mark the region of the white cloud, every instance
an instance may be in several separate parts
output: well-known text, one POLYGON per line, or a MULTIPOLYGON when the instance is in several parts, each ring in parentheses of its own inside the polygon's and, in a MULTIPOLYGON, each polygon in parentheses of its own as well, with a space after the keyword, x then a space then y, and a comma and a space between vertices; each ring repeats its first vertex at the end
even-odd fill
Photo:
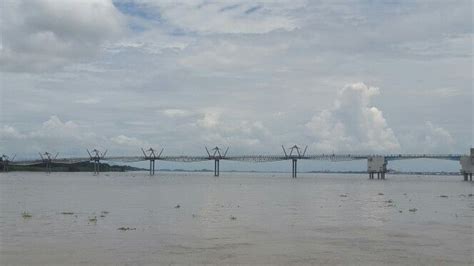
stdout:
POLYGON ((4 125, 4 126, 0 128, 0 140, 7 139, 20 139, 24 137, 24 135, 20 133, 14 128, 10 126, 6 125, 4 125))
POLYGON ((455 142, 453 138, 449 132, 445 129, 439 126, 435 125, 428 120, 425 124, 425 129, 424 140, 422 144, 427 150, 434 151, 453 151, 453 145, 455 142))
POLYGON ((188 116, 192 114, 190 111, 182 109, 166 109, 162 111, 162 113, 169 117, 173 118, 178 117, 184 117, 188 116))
POLYGON ((322 111, 313 117, 311 121, 306 124, 306 126, 314 140, 313 144, 318 151, 330 152, 333 151, 391 151, 400 149, 400 145, 391 128, 389 128, 385 119, 381 111, 375 107, 370 105, 371 98, 379 94, 379 89, 375 87, 369 87, 362 83, 355 83, 347 85, 339 91, 338 96, 332 108, 322 111))
POLYGON ((68 62, 82 60, 97 53, 102 43, 118 35, 122 29, 121 14, 115 8, 111 0, 92 0, 88 1, 76 0, 69 1, 49 0, 16 1, 9 0, 2 2, 2 16, 0 28, 2 32, 2 43, 0 57, 0 61, 3 70, 12 71, 39 71, 61 66, 68 62))
POLYGON ((279 152, 280 143, 316 144, 310 152, 346 150, 359 151, 397 148, 397 138, 401 144, 400 152, 423 150, 425 138, 419 125, 420 121, 432 121, 449 132, 454 140, 454 151, 463 152, 472 142, 472 107, 472 1, 460 1, 455 5, 433 1, 429 3, 376 1, 355 4, 330 1, 196 1, 192 2, 120 0, 113 2, 122 14, 118 14, 110 1, 22 1, 4 0, 0 20, 3 35, 0 83, 0 125, 2 150, 68 150, 67 142, 81 149, 101 145, 113 154, 134 154, 136 147, 115 143, 111 139, 121 135, 157 145, 166 144, 166 152, 199 153, 203 145, 227 144, 245 154, 259 149, 263 152, 279 152), (334 103, 334 89, 354 80, 363 80, 380 86, 384 90, 382 95, 370 88, 360 91, 349 89, 334 103), (51 114, 59 114, 73 124, 68 126, 65 120, 55 124, 67 137, 55 136, 51 130, 43 130, 42 137, 30 135, 42 129, 41 122, 48 119, 51 114), (404 135, 413 135, 416 140, 405 146, 404 135), (129 28, 120 33, 123 16, 129 28), (92 7, 90 3, 105 3, 103 9, 92 7), (69 6, 74 6, 74 12, 63 11, 69 6), (61 12, 71 17, 60 17, 61 12))
POLYGON ((174 26, 184 30, 207 34, 220 33, 265 33, 276 29, 290 30, 294 29, 298 26, 297 17, 289 14, 289 10, 301 9, 305 6, 307 1, 219 1, 153 1, 145 0, 140 2, 148 8, 154 8, 158 9, 163 20, 174 26))
POLYGON ((88 105, 93 104, 97 104, 101 102, 101 99, 99 98, 84 98, 86 99, 81 99, 74 101, 77 103, 86 104, 88 105))
POLYGON ((111 141, 114 143, 119 145, 123 145, 132 146, 136 148, 140 147, 149 146, 145 144, 145 143, 134 137, 129 137, 124 135, 121 135, 113 137, 112 136, 111 141))
POLYGON ((404 148, 408 151, 412 152, 435 153, 444 153, 453 152, 454 146, 456 143, 450 132, 444 128, 438 125, 433 124, 431 121, 426 121, 422 127, 415 128, 408 133, 404 135, 400 138, 404 148))
POLYGON ((218 123, 219 125, 219 121, 220 113, 217 111, 206 111, 201 119, 197 120, 197 123, 200 127, 210 129, 217 127, 218 123))

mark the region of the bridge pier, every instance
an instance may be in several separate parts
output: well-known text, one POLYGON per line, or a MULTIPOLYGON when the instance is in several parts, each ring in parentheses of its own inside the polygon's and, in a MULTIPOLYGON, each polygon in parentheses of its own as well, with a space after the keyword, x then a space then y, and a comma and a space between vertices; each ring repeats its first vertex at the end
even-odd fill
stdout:
POLYGON ((94 164, 94 175, 99 175, 100 171, 100 160, 104 158, 107 152, 107 150, 103 153, 96 149, 95 149, 90 152, 87 149, 87 153, 88 153, 90 158, 90 162, 93 162, 94 164), (95 155, 92 155, 93 153, 95 155), (92 151, 92 154, 91 153, 92 151))
POLYGON ((219 167, 220 167, 219 165, 220 163, 218 159, 215 159, 215 165, 214 172, 214 176, 217 177, 219 176, 220 171, 219 167))
POLYGON ((52 162, 47 161, 45 164, 45 169, 46 173, 51 173, 51 168, 52 170, 51 163, 52 162))
POLYGON ((292 178, 297 178, 297 159, 292 159, 292 178))
POLYGON ((464 181, 472 181, 472 173, 463 173, 464 181))
POLYGON ((153 159, 148 160, 150 161, 149 171, 150 175, 151 176, 155 175, 155 160, 153 159))
POLYGON ((385 179, 385 175, 387 171, 386 169, 387 161, 385 157, 383 156, 372 156, 368 157, 368 163, 367 167, 369 175, 369 179, 374 179, 375 175, 375 172, 377 175, 377 179, 380 179, 384 180, 385 179))
POLYGON ((470 151, 470 156, 461 156, 460 160, 461 168, 461 174, 463 175, 464 179, 464 181, 472 181, 472 177, 474 170, 474 148, 471 148, 470 151))
POLYGON ((98 159, 94 160, 94 175, 99 175, 100 171, 100 160, 96 160, 98 159))
POLYGON ((149 149, 145 151, 142 147, 141 149, 144 156, 143 158, 146 160, 149 160, 150 165, 149 166, 149 172, 150 176, 156 175, 155 174, 155 160, 159 159, 164 149, 162 148, 160 153, 157 155, 156 156, 155 151, 153 148, 149 148, 149 149))
POLYGON ((2 162, 2 168, 3 172, 8 172, 8 161, 4 160, 0 161, 2 162))

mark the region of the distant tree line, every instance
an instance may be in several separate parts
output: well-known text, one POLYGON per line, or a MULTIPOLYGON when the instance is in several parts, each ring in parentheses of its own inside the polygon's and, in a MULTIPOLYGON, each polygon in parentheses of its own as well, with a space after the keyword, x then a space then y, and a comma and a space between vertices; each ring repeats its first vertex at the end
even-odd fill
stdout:
MULTIPOLYGON (((90 162, 81 162, 83 163, 69 164, 51 163, 51 171, 56 172, 94 172, 94 163, 90 162)), ((138 171, 145 170, 147 169, 140 168, 124 165, 112 165, 105 163, 100 163, 100 172, 115 172, 138 171)), ((34 165, 8 165, 8 171, 45 171, 46 165, 42 163, 34 165)), ((0 171, 3 171, 3 165, 0 165, 0 171)))

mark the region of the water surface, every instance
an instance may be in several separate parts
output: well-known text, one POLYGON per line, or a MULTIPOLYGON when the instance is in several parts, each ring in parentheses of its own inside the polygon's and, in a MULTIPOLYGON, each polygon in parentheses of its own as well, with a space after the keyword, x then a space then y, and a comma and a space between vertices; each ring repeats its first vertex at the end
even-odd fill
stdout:
POLYGON ((398 264, 412 265, 419 264, 434 265, 473 264, 473 232, 474 199, 472 182, 463 182, 461 176, 418 176, 388 175, 386 180, 368 180, 368 175, 302 174, 296 179, 291 179, 288 174, 256 173, 223 173, 217 178, 210 173, 161 173, 151 178, 144 173, 101 173, 98 177, 88 173, 0 173, 0 265, 33 265, 78 264, 109 265, 124 264, 140 265, 149 264, 308 264, 356 264, 365 265, 398 264), (22 211, 31 214, 31 218, 22 218, 22 211), (121 226, 133 230, 118 230, 121 226))

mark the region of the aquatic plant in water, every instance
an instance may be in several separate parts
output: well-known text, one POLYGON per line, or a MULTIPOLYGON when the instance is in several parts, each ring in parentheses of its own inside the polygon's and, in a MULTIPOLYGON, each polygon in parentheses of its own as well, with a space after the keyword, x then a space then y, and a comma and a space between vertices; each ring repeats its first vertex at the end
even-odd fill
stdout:
POLYGON ((32 218, 32 214, 31 214, 28 212, 24 211, 23 213, 22 211, 22 217, 25 219, 32 218))

